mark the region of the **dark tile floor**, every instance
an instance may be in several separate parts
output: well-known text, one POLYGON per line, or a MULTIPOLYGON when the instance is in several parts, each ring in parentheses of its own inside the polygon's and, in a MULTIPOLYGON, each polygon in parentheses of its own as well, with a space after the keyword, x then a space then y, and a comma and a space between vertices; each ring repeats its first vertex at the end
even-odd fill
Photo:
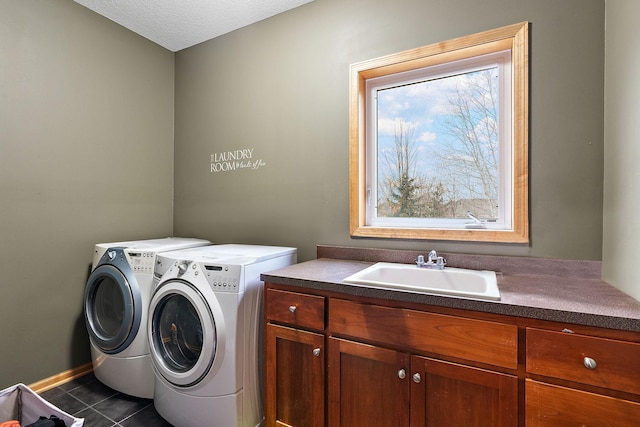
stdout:
POLYGON ((84 427, 173 427, 161 417, 155 410, 152 400, 133 397, 115 391, 99 382, 92 373, 41 393, 42 397, 64 411, 76 417, 85 419, 84 427))

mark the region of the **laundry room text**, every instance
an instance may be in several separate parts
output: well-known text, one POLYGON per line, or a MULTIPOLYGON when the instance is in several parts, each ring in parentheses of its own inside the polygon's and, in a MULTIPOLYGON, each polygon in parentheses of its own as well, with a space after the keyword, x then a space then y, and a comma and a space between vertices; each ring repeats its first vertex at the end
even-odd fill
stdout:
POLYGON ((211 162, 210 171, 215 173, 222 172, 230 172, 245 169, 250 169, 255 170, 267 165, 262 159, 253 159, 254 148, 245 148, 231 151, 225 151, 211 154, 211 162))

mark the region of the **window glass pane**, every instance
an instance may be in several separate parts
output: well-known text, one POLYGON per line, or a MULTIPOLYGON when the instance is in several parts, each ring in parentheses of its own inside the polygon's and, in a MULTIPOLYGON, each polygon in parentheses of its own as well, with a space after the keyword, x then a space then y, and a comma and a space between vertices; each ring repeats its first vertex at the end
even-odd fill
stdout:
POLYGON ((367 224, 377 226, 432 228, 482 228, 509 229, 511 225, 511 205, 510 194, 512 140, 510 126, 511 116, 510 51, 499 51, 493 53, 399 73, 394 73, 367 81, 370 112, 369 121, 372 125, 367 144, 371 149, 367 165, 368 175, 368 188, 372 189, 372 201, 367 213, 367 224))
POLYGON ((467 211, 486 219, 497 219, 499 143, 498 138, 498 66, 486 69, 379 90, 377 94, 377 154, 377 216, 382 217, 445 218, 467 218, 467 211))

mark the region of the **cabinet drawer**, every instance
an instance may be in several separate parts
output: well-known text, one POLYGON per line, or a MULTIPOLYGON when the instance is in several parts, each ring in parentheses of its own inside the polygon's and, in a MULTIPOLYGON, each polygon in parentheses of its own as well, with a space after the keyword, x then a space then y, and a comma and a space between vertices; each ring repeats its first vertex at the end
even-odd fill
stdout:
POLYGON ((267 321, 272 321, 319 330, 323 330, 325 323, 325 297, 272 289, 267 289, 265 299, 265 314, 267 321))
POLYGON ((613 426, 620 427, 637 427, 640 419, 640 403, 610 397, 553 385, 543 383, 531 380, 526 380, 525 391, 526 410, 526 427, 584 426, 589 427, 613 426))
POLYGON ((640 344, 622 341, 554 331, 526 328, 526 372, 597 386, 633 393, 640 394, 640 344), (587 366, 591 361, 591 367, 587 366))
POLYGON ((494 322, 425 312, 407 309, 393 308, 352 302, 347 300, 331 299, 329 306, 329 327, 333 333, 362 339, 375 343, 388 344, 436 354, 448 356, 512 369, 516 369, 518 360, 517 355, 518 331, 516 326, 494 322))

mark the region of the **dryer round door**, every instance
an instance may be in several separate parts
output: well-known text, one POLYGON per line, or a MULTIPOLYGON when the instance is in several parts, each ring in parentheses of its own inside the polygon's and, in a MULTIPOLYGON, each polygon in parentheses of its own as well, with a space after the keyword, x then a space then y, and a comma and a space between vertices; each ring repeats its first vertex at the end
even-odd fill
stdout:
POLYGON ((218 330, 222 325, 221 309, 214 294, 206 299, 200 291, 189 283, 178 280, 170 280, 159 286, 152 298, 149 311, 148 334, 153 363, 158 372, 168 381, 174 385, 184 387, 195 385, 210 372, 220 346, 223 334, 218 330))
POLYGON ((93 343, 102 351, 109 354, 120 352, 128 346, 134 339, 139 329, 141 320, 141 309, 136 309, 142 304, 138 288, 133 289, 129 281, 119 269, 111 265, 105 264, 97 267, 90 275, 85 290, 84 310, 87 328, 93 343))

